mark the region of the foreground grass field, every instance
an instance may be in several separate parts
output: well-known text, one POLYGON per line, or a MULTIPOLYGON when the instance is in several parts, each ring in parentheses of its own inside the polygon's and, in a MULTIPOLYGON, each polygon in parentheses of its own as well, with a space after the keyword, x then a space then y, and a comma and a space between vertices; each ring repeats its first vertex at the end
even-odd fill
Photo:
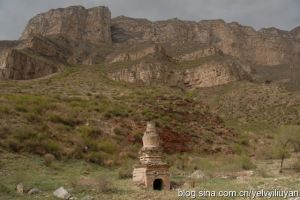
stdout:
MULTIPOLYGON (((189 198, 178 197, 178 189, 167 191, 154 191, 141 189, 135 186, 130 178, 124 179, 120 179, 118 174, 119 168, 108 168, 78 160, 54 161, 50 166, 46 166, 43 159, 37 156, 14 154, 1 152, 1 156, 0 175, 1 179, 0 188, 0 199, 5 200, 54 199, 52 194, 54 190, 62 186, 78 199, 82 199, 88 195, 100 200, 105 199, 127 200, 136 199, 153 200, 166 199, 191 199, 189 198), (34 188, 38 188, 41 192, 33 195, 25 194, 16 194, 16 185, 20 183, 23 183, 25 191, 34 188)), ((224 166, 212 171, 204 165, 200 166, 209 177, 202 179, 190 179, 186 171, 178 171, 171 167, 171 178, 173 182, 182 183, 186 183, 178 188, 181 190, 210 191, 218 191, 222 190, 226 191, 255 190, 263 189, 267 190, 271 190, 275 188, 279 190, 299 190, 300 186, 300 175, 295 175, 288 170, 283 174, 278 174, 278 169, 279 161, 257 162, 257 168, 251 171, 242 170, 238 171, 229 168, 229 164, 219 159, 207 158, 210 160, 209 164, 215 164, 223 162, 224 166), (194 187, 189 183, 194 182, 194 187)), ((244 199, 242 198, 207 198, 201 199, 244 199)))

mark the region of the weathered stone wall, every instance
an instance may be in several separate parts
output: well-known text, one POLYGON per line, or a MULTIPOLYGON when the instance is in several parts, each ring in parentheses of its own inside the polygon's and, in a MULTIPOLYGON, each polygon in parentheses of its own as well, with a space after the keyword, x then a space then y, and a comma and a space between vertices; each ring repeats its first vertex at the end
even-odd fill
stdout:
POLYGON ((145 180, 146 176, 146 168, 144 167, 135 167, 133 173, 133 180, 136 184, 140 185, 144 185, 146 184, 145 180))
POLYGON ((155 179, 161 179, 163 183, 163 188, 161 189, 168 190, 170 189, 170 175, 168 171, 168 168, 165 167, 155 166, 155 168, 147 168, 146 175, 146 187, 149 188, 153 188, 153 184, 155 179))

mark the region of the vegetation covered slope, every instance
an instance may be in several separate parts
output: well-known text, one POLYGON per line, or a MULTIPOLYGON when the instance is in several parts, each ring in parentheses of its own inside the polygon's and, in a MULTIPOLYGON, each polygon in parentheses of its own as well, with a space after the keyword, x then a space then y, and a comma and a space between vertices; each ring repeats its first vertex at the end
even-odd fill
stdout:
POLYGON ((16 152, 28 152, 43 155, 47 153, 52 153, 57 157, 82 158, 86 160, 106 165, 119 165, 121 157, 136 158, 138 150, 141 146, 141 138, 147 120, 155 120, 162 139, 165 151, 171 153, 182 152, 215 153, 219 152, 232 153, 234 144, 238 142, 236 134, 233 130, 226 128, 221 118, 210 112, 209 108, 199 100, 190 97, 188 93, 162 86, 141 86, 116 82, 108 79, 103 71, 103 66, 97 65, 93 66, 77 66, 71 67, 59 74, 40 79, 24 81, 1 81, 0 110, 0 126, 1 148, 16 152))

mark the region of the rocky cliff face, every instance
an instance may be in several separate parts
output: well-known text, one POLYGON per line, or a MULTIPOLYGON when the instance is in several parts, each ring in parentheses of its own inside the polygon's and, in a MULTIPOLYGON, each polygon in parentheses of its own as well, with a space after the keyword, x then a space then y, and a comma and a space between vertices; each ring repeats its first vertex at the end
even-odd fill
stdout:
POLYGON ((110 25, 111 15, 110 10, 106 7, 99 6, 90 9, 86 9, 81 6, 73 6, 63 9, 53 9, 48 12, 40 14, 32 18, 29 22, 27 26, 22 34, 21 39, 27 39, 35 35, 49 36, 58 35, 62 35, 70 39, 77 40, 83 40, 95 43, 111 43, 111 23, 110 25))
POLYGON ((62 69, 68 56, 68 52, 64 51, 58 46, 53 43, 49 40, 45 38, 41 37, 34 37, 29 40, 13 45, 8 46, 2 45, 2 51, 0 51, 0 78, 20 80, 21 79, 29 79, 41 77, 50 74, 54 73, 62 69))
POLYGON ((197 49, 198 50, 193 50, 190 52, 183 53, 175 57, 175 59, 182 61, 189 61, 198 59, 203 58, 210 56, 217 55, 224 55, 224 53, 219 49, 214 47, 208 46, 210 47, 205 47, 197 49))
POLYGON ((162 43, 175 43, 179 46, 188 45, 198 43, 198 46, 204 45, 219 49, 224 53, 235 57, 243 61, 256 65, 276 65, 284 63, 298 62, 300 60, 299 55, 300 42, 297 39, 298 35, 296 30, 290 32, 286 31, 282 31, 274 28, 264 29, 257 31, 250 27, 243 26, 237 23, 226 23, 221 20, 206 20, 198 22, 184 21, 174 19, 163 21, 152 22, 145 19, 136 19, 124 17, 117 17, 112 20, 112 38, 114 42, 124 43, 125 42, 134 43, 144 41, 152 41, 162 43))
POLYGON ((166 58, 170 57, 166 54, 166 50, 161 46, 162 45, 151 43, 142 44, 144 43, 140 44, 137 44, 128 49, 128 47, 123 49, 121 48, 117 49, 111 54, 106 57, 106 62, 111 63, 121 62, 134 61, 142 59, 148 56, 154 55, 166 58))
POLYGON ((142 62, 128 68, 124 68, 118 71, 109 73, 109 77, 114 80, 119 81, 123 81, 133 83, 144 83, 148 85, 157 84, 162 84, 172 86, 176 86, 180 87, 184 89, 189 89, 205 87, 209 87, 213 86, 226 84, 235 81, 245 80, 250 79, 248 72, 241 66, 236 63, 232 62, 221 63, 215 62, 208 63, 189 69, 173 69, 170 67, 158 62, 152 63, 146 63, 142 62))
POLYGON ((0 78, 17 79, 30 79, 44 76, 59 71, 65 66, 69 64, 94 64, 103 60, 105 50, 102 49, 111 44, 111 26, 110 22, 111 18, 109 9, 106 7, 98 7, 87 9, 81 6, 73 6, 62 9, 53 9, 48 12, 40 14, 32 18, 29 22, 21 36, 21 41, 0 41, 0 78))
POLYGON ((230 62, 212 62, 205 64, 202 65, 192 69, 187 69, 183 71, 183 76, 182 78, 185 85, 189 88, 211 87, 214 86, 221 85, 236 81, 246 80, 250 80, 249 71, 250 70, 242 66, 238 63, 228 61, 230 62))
POLYGON ((6 65, 6 59, 8 52, 8 50, 3 49, 1 50, 0 51, 0 70, 1 70, 5 69, 6 65))
MULTIPOLYGON (((162 84, 170 86, 177 86, 186 89, 191 89, 201 87, 208 87, 225 84, 233 81, 250 80, 250 75, 251 69, 228 57, 221 54, 217 51, 210 49, 206 51, 202 51, 192 54, 187 54, 190 56, 185 56, 180 59, 174 59, 167 55, 163 47, 155 45, 153 48, 148 47, 140 50, 138 55, 144 55, 138 58, 135 55, 132 60, 129 53, 127 53, 125 59, 118 59, 119 64, 122 67, 114 68, 108 72, 108 77, 114 80, 135 83, 141 83, 149 85, 156 84, 162 84), (149 49, 153 49, 150 52, 149 49), (208 55, 210 56, 208 60, 208 55)), ((114 57, 117 58, 124 58, 123 56, 121 57, 114 57)))
POLYGON ((268 67, 279 66, 287 70, 291 68, 300 69, 300 34, 299 27, 289 31, 282 31, 275 28, 262 29, 257 31, 250 27, 244 26, 234 22, 226 23, 222 20, 185 21, 174 19, 153 22, 146 19, 136 19, 122 16, 111 19, 109 9, 105 7, 98 7, 87 9, 81 6, 74 6, 66 8, 54 9, 36 16, 30 20, 21 37, 22 41, 0 42, 0 68, 2 77, 16 79, 28 79, 43 76, 58 71, 64 66, 71 64, 95 64, 104 63, 111 66, 115 64, 120 67, 109 73, 109 77, 115 80, 146 83, 157 82, 166 83, 172 85, 180 84, 190 88, 199 87, 207 87, 250 78, 250 72, 260 72, 260 70, 250 70, 263 68, 271 72, 268 67))
POLYGON ((300 26, 297 27, 292 30, 291 29, 291 33, 296 40, 298 40, 299 43, 300 39, 300 26))
POLYGON ((6 66, 0 70, 0 77, 10 79, 20 80, 36 78, 51 74, 56 72, 63 68, 62 67, 45 59, 41 57, 36 57, 36 55, 31 55, 30 52, 26 52, 25 50, 19 50, 13 49, 8 53, 5 62, 2 64, 6 66))

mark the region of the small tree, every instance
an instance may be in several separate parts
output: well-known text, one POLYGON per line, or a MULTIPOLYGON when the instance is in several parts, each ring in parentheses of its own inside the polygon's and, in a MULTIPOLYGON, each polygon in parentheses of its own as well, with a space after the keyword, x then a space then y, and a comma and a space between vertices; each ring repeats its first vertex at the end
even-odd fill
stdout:
POLYGON ((276 139, 275 146, 274 145, 275 150, 274 152, 276 157, 280 158, 281 159, 280 168, 279 172, 282 173, 283 171, 283 167, 285 159, 289 157, 291 153, 296 152, 300 150, 300 127, 298 126, 284 126, 279 129, 279 132, 275 139, 276 139))

